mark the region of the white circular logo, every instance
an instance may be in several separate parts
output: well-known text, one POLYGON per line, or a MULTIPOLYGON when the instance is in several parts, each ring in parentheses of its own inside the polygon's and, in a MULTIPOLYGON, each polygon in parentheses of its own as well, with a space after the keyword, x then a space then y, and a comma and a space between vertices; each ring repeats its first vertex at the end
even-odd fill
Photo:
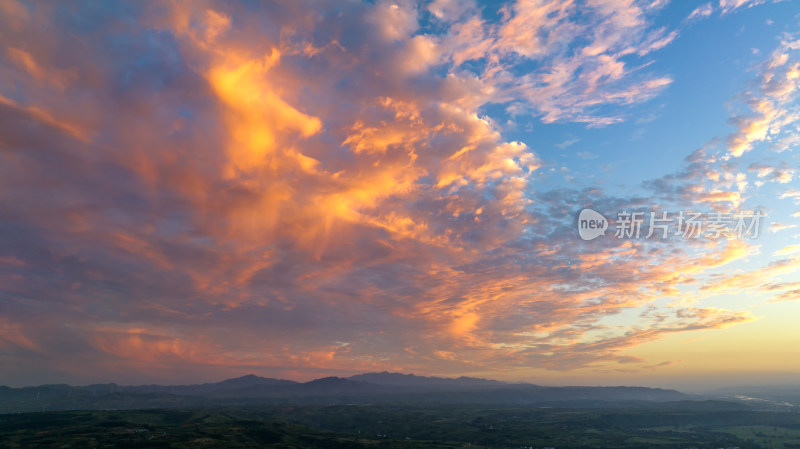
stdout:
POLYGON ((604 234, 608 227, 608 220, 601 214, 591 209, 583 209, 580 213, 578 219, 578 230, 580 237, 584 240, 592 240, 604 234))

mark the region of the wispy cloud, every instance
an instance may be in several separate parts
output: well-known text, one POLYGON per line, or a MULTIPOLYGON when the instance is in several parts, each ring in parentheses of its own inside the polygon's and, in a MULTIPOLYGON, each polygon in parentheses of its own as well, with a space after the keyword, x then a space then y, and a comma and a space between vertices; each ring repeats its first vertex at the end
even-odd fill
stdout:
MULTIPOLYGON (((741 8, 748 8, 762 4, 767 2, 769 0, 719 0, 719 7, 721 14, 727 14, 741 8)), ((782 1, 780 0, 773 0, 776 1, 782 1)))
POLYGON ((792 132, 785 129, 799 120, 800 116, 794 103, 800 84, 800 57, 797 52, 800 48, 800 41, 787 35, 762 68, 757 84, 743 95, 750 110, 747 114, 733 116, 730 122, 737 129, 727 137, 728 148, 732 157, 738 157, 752 148, 754 144, 761 142, 784 142, 779 145, 780 151, 788 144, 783 140, 792 132))
POLYGON ((687 20, 692 20, 705 18, 710 17, 714 10, 714 8, 711 3, 706 3, 699 6, 692 11, 687 18, 687 20))

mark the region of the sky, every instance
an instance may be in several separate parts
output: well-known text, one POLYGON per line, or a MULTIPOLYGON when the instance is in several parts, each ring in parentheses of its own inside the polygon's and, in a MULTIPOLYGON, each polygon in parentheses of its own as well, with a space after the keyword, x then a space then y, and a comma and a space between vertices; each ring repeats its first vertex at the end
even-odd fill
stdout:
POLYGON ((695 390, 730 385, 778 385, 798 381, 800 361, 800 2, 761 0, 533 0, 257 1, 37 2, 0 0, 0 385, 211 382, 246 374, 300 380, 382 371, 453 377, 469 376, 552 385, 645 385, 695 390), (580 212, 602 227, 592 230, 580 212))

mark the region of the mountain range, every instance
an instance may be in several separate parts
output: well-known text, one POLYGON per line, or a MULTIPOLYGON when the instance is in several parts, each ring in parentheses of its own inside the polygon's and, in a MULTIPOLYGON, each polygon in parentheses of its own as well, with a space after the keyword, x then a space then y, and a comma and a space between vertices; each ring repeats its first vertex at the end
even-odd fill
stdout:
POLYGON ((522 383, 509 383, 470 377, 446 378, 419 376, 408 374, 383 372, 361 374, 349 377, 327 377, 305 382, 260 377, 252 374, 219 382, 190 385, 153 385, 123 386, 115 384, 97 384, 85 386, 73 386, 62 384, 18 388, 0 387, 0 413, 13 413, 19 411, 86 409, 122 409, 220 405, 337 404, 488 404, 506 405, 603 407, 638 404, 642 405, 691 400, 693 397, 674 390, 640 387, 556 387, 522 383))

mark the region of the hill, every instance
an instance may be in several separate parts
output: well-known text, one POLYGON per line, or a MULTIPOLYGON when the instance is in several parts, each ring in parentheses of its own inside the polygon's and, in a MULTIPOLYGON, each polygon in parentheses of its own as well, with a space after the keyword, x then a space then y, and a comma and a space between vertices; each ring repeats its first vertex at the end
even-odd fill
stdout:
POLYGON ((383 372, 361 374, 347 378, 327 377, 303 383, 287 380, 248 375, 219 382, 194 385, 158 385, 124 386, 113 384, 98 384, 86 386, 73 386, 62 384, 20 388, 0 387, 0 413, 32 411, 120 409, 138 409, 168 407, 277 404, 317 405, 344 404, 487 404, 526 406, 596 407, 646 406, 652 404, 691 400, 692 397, 674 390, 638 387, 550 387, 531 384, 508 384, 492 380, 462 377, 458 378, 442 378, 383 372))

